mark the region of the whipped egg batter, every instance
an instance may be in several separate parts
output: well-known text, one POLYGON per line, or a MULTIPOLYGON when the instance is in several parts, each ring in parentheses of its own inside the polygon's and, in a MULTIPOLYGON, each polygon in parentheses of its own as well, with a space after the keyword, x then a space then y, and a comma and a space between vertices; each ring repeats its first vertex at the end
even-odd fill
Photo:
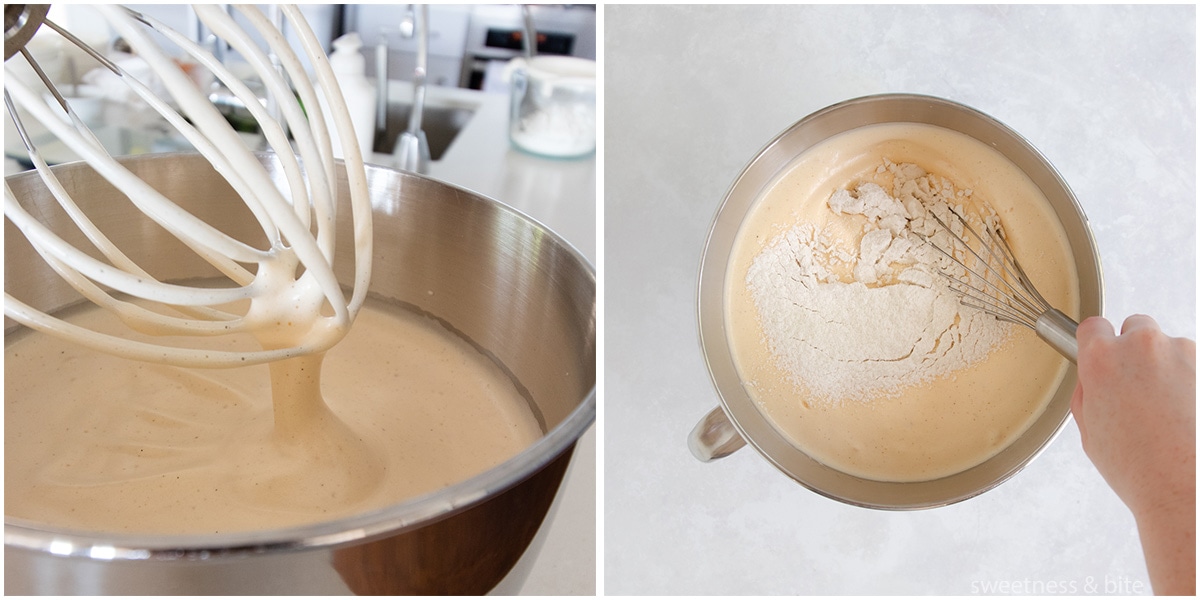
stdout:
MULTIPOLYGON (((825 465, 867 479, 902 482, 928 480, 948 476, 980 464, 1010 444, 1041 414, 1065 375, 1069 363, 1027 329, 1017 326, 984 359, 933 380, 844 401, 816 402, 814 392, 788 372, 772 352, 747 279, 752 263, 777 236, 800 225, 813 224, 846 248, 858 248, 864 228, 863 216, 836 214, 828 208, 831 194, 874 180, 883 162, 911 163, 951 181, 997 211, 1015 255, 1046 299, 1071 317, 1078 317, 1078 283, 1068 242, 1048 202, 1029 178, 998 152, 966 135, 925 124, 899 123, 867 126, 840 134, 806 151, 756 202, 743 221, 731 253, 726 294, 726 323, 735 362, 744 387, 760 410, 791 443, 825 465)), ((848 275, 854 265, 843 265, 842 276, 848 275)), ((879 327, 889 327, 886 318, 880 318, 879 327)))
MULTIPOLYGON (((83 531, 159 534, 213 533, 287 527, 353 515, 429 493, 476 475, 516 455, 543 434, 538 419, 506 373, 482 353, 431 318, 369 300, 346 337, 325 355, 313 355, 260 366, 225 369, 189 369, 127 360, 95 352, 48 335, 27 332, 5 340, 5 515, 83 531)), ((72 314, 68 320, 98 330, 120 331, 113 314, 93 307, 72 314)), ((251 336, 219 342, 222 349, 255 349, 258 342, 251 336)), ((198 340, 189 338, 179 343, 194 346, 198 340)))

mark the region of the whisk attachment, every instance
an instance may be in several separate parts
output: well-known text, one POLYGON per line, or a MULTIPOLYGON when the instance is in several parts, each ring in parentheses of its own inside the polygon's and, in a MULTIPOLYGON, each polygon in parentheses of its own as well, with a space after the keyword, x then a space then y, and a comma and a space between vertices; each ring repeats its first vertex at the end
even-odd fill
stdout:
POLYGON ((5 62, 22 49, 32 38, 48 14, 49 5, 27 4, 5 4, 5 62))
POLYGON ((261 342, 262 350, 216 351, 154 343, 83 329, 36 310, 5 291, 5 315, 25 325, 118 356, 185 366, 216 367, 263 363, 327 350, 344 336, 366 296, 371 270, 371 208, 362 160, 346 105, 321 45, 296 6, 282 8, 314 70, 324 96, 319 98, 298 56, 277 26, 255 6, 236 6, 242 17, 268 45, 270 57, 228 13, 211 4, 192 7, 200 20, 244 57, 277 103, 278 115, 272 115, 251 90, 204 47, 148 16, 117 6, 94 7, 160 79, 170 97, 159 98, 148 86, 50 20, 41 23, 95 58, 197 149, 245 203, 266 240, 266 247, 257 247, 217 229, 184 210, 123 167, 82 122, 26 49, 17 49, 45 86, 41 91, 15 76, 5 76, 5 104, 34 166, 66 214, 92 246, 86 251, 65 241, 52 227, 27 212, 6 183, 3 212, 47 263, 84 298, 115 313, 131 331, 154 335, 213 337, 250 332, 261 342), (175 237, 223 276, 226 284, 213 288, 159 281, 118 248, 75 203, 39 151, 22 120, 23 114, 36 120, 119 190, 153 222, 175 237), (284 181, 277 182, 182 68, 158 44, 151 32, 162 36, 208 70, 248 106, 282 169, 284 181), (333 271, 338 177, 328 127, 335 126, 343 145, 355 242, 353 295, 347 298, 333 271), (328 102, 334 123, 326 124, 319 106, 328 102))
POLYGON ((962 304, 981 310, 999 319, 1029 328, 1061 354, 1073 362, 1077 361, 1076 322, 1053 306, 1041 295, 1015 257, 998 222, 998 217, 983 218, 979 224, 980 234, 955 207, 947 207, 946 221, 933 212, 928 213, 940 228, 932 237, 925 237, 926 242, 946 259, 938 273, 949 282, 951 289, 958 293, 962 304))

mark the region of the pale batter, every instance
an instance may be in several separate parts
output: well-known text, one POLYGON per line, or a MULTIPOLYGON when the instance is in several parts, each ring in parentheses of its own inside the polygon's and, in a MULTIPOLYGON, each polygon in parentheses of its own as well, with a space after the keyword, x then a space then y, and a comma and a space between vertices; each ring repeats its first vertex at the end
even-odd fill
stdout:
MULTIPOLYGON (((476 475, 514 456, 543 435, 537 419, 508 376, 480 352, 427 317, 368 301, 348 335, 326 355, 323 370, 319 354, 270 365, 294 374, 280 379, 274 409, 268 367, 186 369, 127 360, 91 351, 44 334, 25 335, 5 344, 5 513, 12 517, 79 530, 150 533, 213 533, 300 525, 364 512, 434 491, 476 475)), ((94 308, 70 317, 98 329, 117 330, 110 313, 94 308)), ((257 343, 248 336, 241 341, 220 340, 222 349, 252 349, 257 343)))
MULTIPOLYGON (((1029 331, 1016 326, 986 359, 935 380, 853 401, 816 403, 812 393, 783 370, 765 341, 762 321, 746 282, 751 263, 775 237, 805 223, 818 225, 849 246, 857 248, 866 222, 861 215, 836 215, 827 207, 831 194, 877 178, 877 169, 885 160, 916 165, 948 179, 993 207, 999 215, 1017 257, 1046 299, 1072 317, 1078 314, 1077 280, 1067 241, 1049 205, 1034 184, 1002 155, 970 137, 933 126, 913 124, 887 124, 860 128, 834 137, 806 152, 756 203, 743 222, 732 251, 726 293, 727 325, 733 353, 744 387, 771 422, 797 447, 826 465, 865 478, 887 481, 919 481, 947 476, 979 464, 1007 446, 1041 413, 1066 371, 1067 362, 1029 331)), ((847 276, 855 265, 847 264, 840 275, 847 276)))

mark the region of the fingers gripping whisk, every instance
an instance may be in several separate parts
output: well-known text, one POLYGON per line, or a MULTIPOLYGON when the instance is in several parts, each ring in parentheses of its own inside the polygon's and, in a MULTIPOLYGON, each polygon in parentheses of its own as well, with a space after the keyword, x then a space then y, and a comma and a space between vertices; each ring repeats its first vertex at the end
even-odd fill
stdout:
POLYGON ((254 245, 209 225, 145 183, 109 154, 52 83, 26 47, 15 48, 6 66, 5 104, 36 170, 63 210, 88 244, 81 248, 66 242, 61 228, 30 214, 6 183, 4 213, 52 269, 86 299, 118 315, 131 332, 156 335, 208 337, 250 333, 260 342, 261 350, 203 350, 80 328, 34 309, 5 290, 5 314, 24 325, 120 356, 186 366, 214 367, 253 364, 324 351, 340 340, 365 300, 371 269, 371 208, 362 161, 346 106, 319 42, 296 7, 273 8, 271 18, 253 5, 234 9, 249 28, 244 30, 230 13, 212 4, 192 7, 201 22, 244 58, 274 100, 272 111, 210 51, 151 17, 117 6, 96 6, 113 30, 127 42, 169 93, 164 97, 48 18, 40 24, 76 45, 123 81, 141 101, 190 142, 244 203, 266 242, 254 245), (78 154, 154 223, 171 234, 221 275, 222 283, 214 287, 159 281, 107 238, 92 216, 82 211, 39 151, 23 120, 31 118, 78 154), (224 84, 252 113, 283 174, 277 181, 160 42, 172 43, 224 84), (328 129, 335 126, 343 144, 355 246, 353 286, 347 297, 333 271, 339 178, 328 129), (322 92, 318 95, 302 62, 280 30, 285 22, 294 29, 322 92), (8 73, 13 62, 25 61, 41 82, 41 88, 8 73), (333 123, 324 122, 320 105, 329 104, 333 123), (266 49, 258 47, 251 33, 266 41, 266 49))
POLYGON ((965 305, 979 309, 1000 319, 1033 329, 1038 335, 1069 360, 1076 362, 1077 350, 1075 332, 1077 325, 1072 319, 1048 303, 1038 291, 1012 252, 998 218, 994 216, 981 219, 974 226, 955 208, 949 207, 945 219, 931 212, 939 231, 924 240, 945 258, 940 272, 965 305))

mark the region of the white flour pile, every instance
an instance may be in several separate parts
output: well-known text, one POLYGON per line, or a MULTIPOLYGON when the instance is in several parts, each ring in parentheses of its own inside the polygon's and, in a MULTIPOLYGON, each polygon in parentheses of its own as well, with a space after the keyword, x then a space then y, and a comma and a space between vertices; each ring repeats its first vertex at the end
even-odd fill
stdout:
MULTIPOLYGON (((863 234, 855 249, 837 241, 829 230, 805 223, 775 237, 754 260, 746 276, 770 350, 782 372, 813 395, 812 401, 835 402, 898 395, 902 389, 951 374, 984 358, 1006 338, 1009 326, 975 309, 963 306, 938 273, 938 261, 949 262, 923 241, 927 235, 943 248, 953 247, 937 239, 947 235, 928 215, 931 211, 950 224, 946 211, 951 206, 974 222, 980 218, 962 207, 971 201, 971 190, 956 190, 951 182, 911 164, 884 163, 876 172, 876 182, 861 183, 855 191, 839 190, 827 201, 834 219, 853 219, 863 224, 863 234), (853 273, 852 281, 843 281, 836 272, 853 273), (890 182, 891 194, 882 186, 890 182)), ((995 223, 995 212, 985 206, 987 221, 995 223)))

